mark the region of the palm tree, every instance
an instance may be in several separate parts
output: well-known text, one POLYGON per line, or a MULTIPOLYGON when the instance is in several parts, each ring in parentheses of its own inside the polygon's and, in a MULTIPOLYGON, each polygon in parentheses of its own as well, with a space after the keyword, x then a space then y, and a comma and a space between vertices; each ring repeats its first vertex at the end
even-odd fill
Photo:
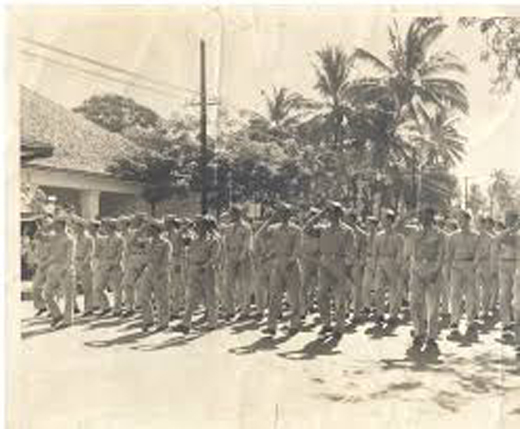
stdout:
POLYGON ((348 95, 356 99, 391 99, 395 108, 397 124, 411 117, 420 123, 430 114, 430 106, 442 110, 447 107, 466 113, 470 109, 464 84, 447 74, 453 72, 465 73, 466 68, 456 56, 449 52, 432 52, 432 47, 448 27, 440 19, 422 18, 414 18, 405 35, 401 35, 396 21, 389 31, 390 45, 386 61, 363 49, 357 49, 354 55, 356 59, 371 65, 380 75, 359 80, 349 88, 348 95))
POLYGON ((343 137, 343 122, 346 112, 346 106, 347 100, 345 97, 346 92, 350 84, 350 75, 353 64, 353 57, 348 55, 340 46, 328 46, 316 52, 317 62, 314 66, 317 78, 315 88, 326 101, 328 113, 324 115, 322 123, 325 129, 332 128, 335 145, 341 144, 343 137))
POLYGON ((446 110, 440 110, 430 117, 426 117, 426 123, 420 127, 416 121, 410 120, 399 128, 404 139, 410 142, 413 148, 417 150, 418 157, 421 165, 428 167, 442 167, 448 169, 452 168, 463 159, 465 152, 465 146, 467 142, 467 137, 459 132, 457 125, 461 118, 453 114, 449 114, 446 110))
POLYGON ((269 141, 274 139, 279 142, 282 140, 293 137, 296 131, 296 127, 300 124, 300 118, 303 113, 312 103, 306 99, 300 94, 285 87, 279 88, 273 87, 270 93, 262 91, 266 104, 266 115, 254 114, 249 124, 250 134, 252 139, 260 141, 269 141))

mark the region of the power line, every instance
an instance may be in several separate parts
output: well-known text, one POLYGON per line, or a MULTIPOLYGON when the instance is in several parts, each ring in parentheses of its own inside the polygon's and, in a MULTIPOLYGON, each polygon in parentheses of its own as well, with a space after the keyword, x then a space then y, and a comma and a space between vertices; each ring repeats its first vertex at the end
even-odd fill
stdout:
POLYGON ((200 94, 197 90, 172 84, 169 82, 149 77, 142 74, 124 69, 120 67, 105 63, 95 59, 68 51, 46 43, 40 42, 28 37, 21 37, 20 40, 38 47, 66 56, 109 70, 113 72, 120 73, 138 79, 143 80, 153 85, 163 87, 167 87, 174 90, 181 91, 193 94, 200 94))
POLYGON ((169 100, 178 99, 178 94, 166 93, 150 86, 129 81, 122 80, 96 71, 83 68, 56 60, 50 57, 25 50, 21 50, 20 53, 28 57, 39 59, 55 65, 87 75, 92 76, 113 82, 121 84, 150 92, 169 100))

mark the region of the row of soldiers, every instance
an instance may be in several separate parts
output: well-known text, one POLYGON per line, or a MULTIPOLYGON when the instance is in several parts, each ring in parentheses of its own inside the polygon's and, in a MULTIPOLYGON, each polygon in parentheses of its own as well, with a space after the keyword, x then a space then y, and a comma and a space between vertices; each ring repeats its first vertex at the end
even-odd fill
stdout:
POLYGON ((214 329, 221 320, 267 318, 266 334, 275 335, 284 310, 289 309, 289 334, 296 334, 311 313, 318 311, 322 325, 321 333, 340 337, 351 314, 351 323, 360 323, 370 317, 379 325, 394 326, 400 322, 404 305, 408 307, 413 327, 412 333, 414 344, 434 347, 439 333, 439 321, 444 312, 449 319, 452 332, 457 333, 465 312, 467 330, 475 330, 477 320, 499 314, 505 334, 520 324, 520 225, 517 214, 507 214, 504 226, 498 227, 491 218, 480 218, 474 230, 470 212, 460 211, 456 223, 439 220, 431 207, 400 218, 391 210, 384 211, 380 219, 369 217, 361 223, 354 213, 345 211, 339 203, 332 202, 322 209, 314 208, 297 219, 291 206, 282 203, 262 224, 254 225, 246 219, 239 207, 233 207, 218 222, 211 216, 183 220, 169 214, 162 221, 140 213, 133 216, 89 222, 78 217, 44 218, 35 237, 37 244, 37 269, 33 281, 34 303, 39 315, 50 311, 52 327, 70 326, 77 311, 76 294, 81 288, 84 298, 83 315, 130 317, 139 311, 143 330, 165 330, 173 319, 180 318, 176 330, 187 333, 192 329, 193 315, 202 305, 208 329, 214 329), (63 311, 59 304, 58 297, 63 297, 63 311))

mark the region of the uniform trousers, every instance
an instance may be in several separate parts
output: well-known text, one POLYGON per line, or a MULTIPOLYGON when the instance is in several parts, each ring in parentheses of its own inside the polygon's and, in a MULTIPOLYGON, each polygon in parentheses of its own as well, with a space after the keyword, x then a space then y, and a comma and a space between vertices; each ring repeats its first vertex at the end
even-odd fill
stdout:
POLYGON ((500 312, 501 320, 503 325, 510 325, 513 321, 513 314, 512 310, 513 302, 513 294, 514 290, 517 260, 499 260, 499 279, 500 289, 499 293, 500 305, 500 312))
POLYGON ((329 327, 331 323, 331 299, 334 303, 335 313, 335 325, 337 330, 342 331, 345 325, 347 302, 351 287, 350 272, 350 267, 346 266, 345 262, 337 258, 324 258, 321 271, 321 281, 318 294, 318 305, 320 310, 320 314, 322 322, 325 327, 329 327))
POLYGON ((458 325, 462 316, 463 303, 465 305, 466 314, 468 324, 473 324, 478 310, 477 290, 475 278, 475 269, 473 261, 454 261, 450 272, 451 294, 451 317, 450 321, 452 325, 458 325))
POLYGON ((199 305, 204 303, 206 309, 207 319, 210 326, 215 327, 217 323, 217 303, 215 281, 216 274, 214 267, 202 267, 195 265, 191 265, 189 269, 189 281, 187 287, 187 304, 182 323, 186 327, 191 328, 193 314, 199 305))
POLYGON ((77 284, 81 284, 81 287, 83 292, 84 304, 84 311, 88 312, 93 310, 94 303, 93 280, 93 275, 92 268, 90 263, 76 263, 76 278, 77 284))
POLYGON ((144 325, 151 325, 154 321, 154 314, 153 310, 155 305, 157 309, 157 313, 158 325, 163 327, 168 325, 170 316, 169 311, 168 292, 170 285, 170 277, 168 267, 154 267, 148 266, 143 274, 142 284, 141 285, 142 289, 140 298, 141 300, 141 310, 144 325))
POLYGON ((437 338, 439 331, 439 300, 442 286, 440 283, 442 280, 440 273, 435 274, 431 271, 435 268, 434 262, 419 262, 413 264, 411 273, 410 284, 410 311, 414 332, 414 336, 419 337, 425 336, 429 339, 433 340, 437 338))
POLYGON ((385 295, 386 290, 388 290, 389 313, 390 317, 396 317, 399 311, 401 296, 400 289, 401 285, 398 279, 399 268, 394 258, 378 258, 374 281, 375 291, 375 301, 376 315, 380 317, 384 315, 385 295))
POLYGON ((298 260, 289 261, 285 260, 279 260, 275 263, 271 278, 269 298, 269 311, 267 324, 269 329, 276 329, 278 320, 281 315, 283 299, 286 291, 291 310, 291 328, 299 328, 301 322, 300 318, 301 314, 300 306, 301 288, 301 268, 298 260))
POLYGON ((47 274, 47 268, 43 268, 40 266, 38 266, 32 280, 33 301, 34 307, 38 310, 42 310, 46 308, 44 297, 44 288, 46 280, 47 274))
POLYGON ((319 279, 319 268, 317 263, 312 261, 304 261, 302 265, 303 270, 302 279, 302 288, 301 305, 302 315, 306 315, 309 311, 312 305, 318 289, 319 279))
POLYGON ((74 270, 69 264, 52 264, 48 269, 44 291, 44 299, 53 320, 63 317, 66 323, 72 323, 74 309, 75 291, 75 275, 74 270), (57 302, 57 298, 60 293, 64 298, 64 311, 62 312, 57 302))

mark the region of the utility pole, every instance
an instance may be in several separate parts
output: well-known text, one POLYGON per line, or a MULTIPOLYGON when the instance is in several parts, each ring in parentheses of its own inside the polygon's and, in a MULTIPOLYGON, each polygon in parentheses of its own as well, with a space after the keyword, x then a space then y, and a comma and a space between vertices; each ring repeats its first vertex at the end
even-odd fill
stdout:
POLYGON ((207 214, 208 208, 208 198, 207 193, 208 179, 207 168, 208 162, 207 139, 207 107, 206 84, 206 64, 205 41, 201 38, 200 45, 200 139, 201 143, 200 162, 201 190, 201 212, 203 215, 207 214))

